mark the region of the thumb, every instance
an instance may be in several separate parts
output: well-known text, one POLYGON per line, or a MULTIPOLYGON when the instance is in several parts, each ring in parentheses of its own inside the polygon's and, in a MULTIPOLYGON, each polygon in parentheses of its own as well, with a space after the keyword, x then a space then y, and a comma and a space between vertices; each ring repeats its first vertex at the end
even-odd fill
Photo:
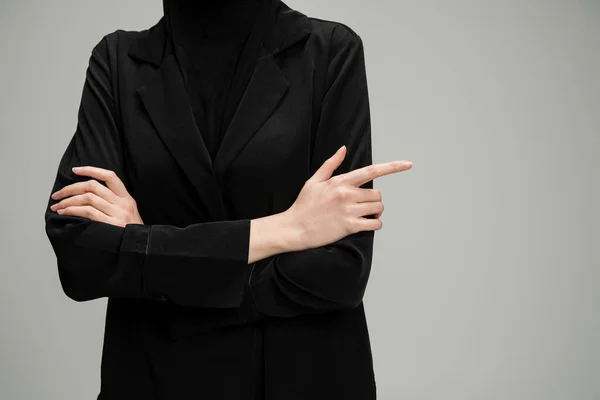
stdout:
POLYGON ((310 179, 321 182, 330 179, 336 169, 340 166, 344 159, 346 154, 346 146, 344 145, 338 149, 334 155, 327 159, 313 175, 310 179))

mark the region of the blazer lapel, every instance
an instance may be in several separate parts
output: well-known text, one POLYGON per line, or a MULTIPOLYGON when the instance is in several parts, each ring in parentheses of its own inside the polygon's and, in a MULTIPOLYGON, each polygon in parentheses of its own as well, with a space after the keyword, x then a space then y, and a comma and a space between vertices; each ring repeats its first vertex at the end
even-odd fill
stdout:
POLYGON ((245 146, 267 120, 281 102, 288 90, 290 84, 275 60, 283 51, 305 39, 310 35, 309 23, 306 15, 290 8, 283 1, 278 1, 279 4, 275 22, 271 30, 267 35, 254 71, 229 125, 226 130, 214 160, 213 167, 217 181, 221 181, 227 170, 245 146))
POLYGON ((272 54, 267 51, 263 47, 261 55, 258 60, 254 71, 229 125, 225 132, 214 160, 213 165, 216 177, 220 181, 229 166, 247 143, 256 133, 276 108, 288 89, 289 83, 275 61, 272 54))
POLYGON ((173 53, 165 57, 158 69, 152 71, 137 90, 159 135, 198 193, 210 216, 216 220, 225 219, 226 214, 221 198, 220 190, 214 175, 210 156, 196 124, 182 78, 173 53))
POLYGON ((129 55, 135 58, 152 64, 155 68, 146 70, 141 74, 140 83, 136 90, 159 136, 197 192, 210 220, 226 220, 226 214, 219 187, 215 178, 209 153, 196 124, 181 73, 164 27, 164 16, 158 23, 148 30, 147 34, 136 41, 129 51, 129 55))
POLYGON ((164 16, 133 43, 127 53, 133 58, 152 64, 155 68, 147 69, 141 74, 140 83, 136 89, 157 132, 195 189, 210 218, 214 220, 223 220, 231 218, 225 205, 220 184, 229 166, 278 106, 287 92, 289 85, 275 58, 280 52, 309 35, 306 16, 280 2, 277 21, 262 48, 257 64, 229 125, 226 130, 214 160, 212 160, 196 124, 184 83, 172 46, 166 35, 164 16))

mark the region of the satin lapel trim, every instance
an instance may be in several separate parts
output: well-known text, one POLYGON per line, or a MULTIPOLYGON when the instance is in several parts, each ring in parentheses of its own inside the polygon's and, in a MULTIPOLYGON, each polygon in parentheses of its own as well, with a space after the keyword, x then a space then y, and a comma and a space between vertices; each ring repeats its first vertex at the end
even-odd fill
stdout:
POLYGON ((197 192, 210 217, 215 220, 226 220, 226 213, 220 189, 216 180, 209 153, 198 129, 185 88, 183 80, 174 55, 172 52, 164 58, 159 68, 150 72, 137 90, 155 128, 162 140, 197 192))
POLYGON ((213 166, 216 177, 220 182, 227 169, 239 154, 244 147, 268 119, 286 94, 290 84, 285 77, 274 59, 272 54, 263 47, 254 71, 227 128, 213 162, 213 166))

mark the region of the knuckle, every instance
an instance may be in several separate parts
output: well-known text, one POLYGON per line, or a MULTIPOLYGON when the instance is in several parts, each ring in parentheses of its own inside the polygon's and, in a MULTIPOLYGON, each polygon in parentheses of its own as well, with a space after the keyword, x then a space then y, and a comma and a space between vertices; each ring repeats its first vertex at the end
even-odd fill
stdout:
POLYGON ((340 180, 339 175, 334 175, 336 176, 333 176, 329 179, 327 180, 327 184, 332 186, 336 186, 339 184, 340 180))
POLYGON ((324 183, 327 185, 325 189, 327 190, 325 192, 330 198, 337 199, 338 194, 339 192, 337 186, 329 182, 331 181, 328 181, 324 183))
POLYGON ((137 208, 137 204, 135 200, 131 197, 130 197, 125 200, 125 209, 126 207, 127 211, 132 212, 137 208))
POLYGON ((85 203, 89 204, 93 204, 95 201, 95 197, 91 192, 87 192, 83 195, 83 199, 85 203))
POLYGON ((94 191, 95 188, 98 183, 96 180, 91 179, 86 182, 86 186, 85 189, 89 191, 94 191))
POLYGON ((350 196, 350 190, 344 186, 338 186, 337 192, 339 197, 338 198, 345 201, 346 199, 347 201, 350 196))
POLYGON ((337 200, 344 202, 348 199, 349 193, 347 189, 345 187, 341 186, 336 186, 334 190, 333 191, 334 198, 337 200))
POLYGON ((336 201, 340 200, 339 197, 339 192, 336 190, 331 190, 326 193, 326 194, 332 201, 336 201))

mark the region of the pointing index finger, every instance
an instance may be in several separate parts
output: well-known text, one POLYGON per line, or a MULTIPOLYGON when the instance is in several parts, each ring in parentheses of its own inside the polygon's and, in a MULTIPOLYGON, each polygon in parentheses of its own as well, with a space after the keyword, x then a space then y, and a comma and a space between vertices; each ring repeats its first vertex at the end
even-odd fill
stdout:
POLYGON ((382 176, 407 170, 412 169, 412 161, 402 160, 400 161, 394 161, 369 165, 361 168, 356 169, 345 174, 343 180, 357 187, 359 187, 365 183, 382 176))

